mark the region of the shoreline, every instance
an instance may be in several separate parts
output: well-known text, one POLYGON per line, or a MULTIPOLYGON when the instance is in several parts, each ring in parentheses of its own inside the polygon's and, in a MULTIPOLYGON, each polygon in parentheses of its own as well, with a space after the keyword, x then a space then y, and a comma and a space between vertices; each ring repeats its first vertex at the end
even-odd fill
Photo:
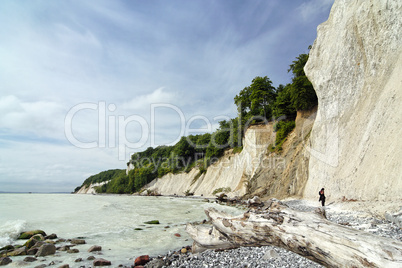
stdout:
MULTIPOLYGON (((261 267, 272 266, 277 267, 293 265, 304 267, 322 267, 321 265, 314 263, 307 259, 289 251, 277 247, 269 246, 250 248, 244 247, 228 250, 208 250, 201 253, 191 253, 192 241, 188 243, 180 248, 167 250, 167 252, 157 256, 149 255, 150 261, 148 267, 228 267, 225 263, 233 265, 236 267, 244 266, 253 267, 261 267), (183 248, 187 249, 182 252, 183 248)), ((387 208, 397 209, 402 203, 398 200, 385 206, 382 202, 363 202, 359 201, 333 202, 329 202, 326 208, 327 216, 328 220, 354 228, 374 233, 383 236, 402 241, 402 229, 395 224, 387 221, 379 215, 380 209, 384 214, 387 208)), ((302 199, 289 199, 281 200, 293 209, 304 211, 311 211, 320 206, 318 202, 302 199)), ((180 198, 189 199, 206 200, 219 203, 216 199, 207 198, 196 196, 160 196, 164 198, 180 198)), ((115 267, 121 263, 121 267, 131 267, 125 265, 129 262, 133 263, 138 256, 131 255, 131 257, 124 257, 121 262, 111 263, 115 267)), ((236 204, 228 204, 221 202, 222 205, 235 206, 244 205, 245 201, 241 200, 236 204)), ((83 260, 82 265, 87 265, 88 261, 83 260)), ((57 265, 62 263, 55 260, 57 265)), ((134 196, 125 194, 123 196, 134 196)))
MULTIPOLYGON (((385 218, 385 213, 396 213, 402 211, 402 199, 389 201, 369 200, 332 200, 327 197, 326 207, 330 206, 340 211, 353 212, 368 216, 374 216, 381 218, 385 218)), ((222 205, 232 206, 231 201, 235 204, 244 205, 247 201, 240 198, 228 199, 230 202, 219 202, 217 197, 212 197, 196 196, 192 195, 188 196, 182 195, 141 195, 137 193, 131 194, 120 194, 99 193, 95 194, 77 194, 80 195, 119 196, 127 196, 150 197, 157 197, 180 198, 184 199, 207 200, 210 202, 216 202, 222 205)), ((282 202, 297 201, 305 202, 311 206, 320 207, 320 202, 310 199, 289 197, 281 200, 282 202)), ((261 198, 261 200, 265 201, 271 198, 261 198)), ((74 195, 78 193, 70 193, 74 195)))

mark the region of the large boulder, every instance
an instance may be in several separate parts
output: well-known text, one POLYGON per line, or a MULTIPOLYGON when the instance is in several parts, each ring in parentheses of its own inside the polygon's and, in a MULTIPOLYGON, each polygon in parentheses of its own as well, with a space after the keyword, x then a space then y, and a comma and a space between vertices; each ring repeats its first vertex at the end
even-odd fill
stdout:
POLYGON ((318 190, 324 187, 328 198, 340 199, 344 196, 349 199, 390 201, 401 197, 402 181, 402 167, 401 162, 402 156, 401 135, 402 111, 401 107, 402 99, 402 1, 392 0, 335 0, 327 21, 318 26, 317 37, 311 49, 305 72, 315 89, 318 97, 318 110, 307 148, 310 152, 309 175, 304 192, 305 197, 318 199, 318 190))
POLYGON ((42 256, 52 255, 55 254, 56 250, 56 249, 55 245, 46 243, 39 247, 38 251, 35 256, 37 257, 42 256))
POLYGON ((42 236, 46 236, 46 233, 44 231, 40 230, 31 230, 33 231, 29 231, 21 233, 19 237, 17 238, 20 239, 28 239, 37 234, 41 234, 42 236))
POLYGON ((24 243, 24 247, 25 246, 28 248, 30 248, 34 246, 37 242, 42 241, 44 240, 44 236, 41 234, 38 234, 34 235, 30 238, 29 238, 27 242, 24 243))

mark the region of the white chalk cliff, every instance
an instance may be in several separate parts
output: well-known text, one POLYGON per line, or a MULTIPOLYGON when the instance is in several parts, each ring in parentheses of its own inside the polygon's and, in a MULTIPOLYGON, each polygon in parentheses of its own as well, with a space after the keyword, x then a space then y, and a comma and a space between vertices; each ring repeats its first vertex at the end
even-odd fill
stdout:
POLYGON ((188 173, 172 174, 168 174, 151 182, 145 188, 163 195, 184 195, 185 192, 190 192, 197 196, 214 197, 213 192, 219 189, 225 189, 228 196, 232 197, 237 196, 241 197, 246 194, 248 179, 252 177, 261 164, 266 154, 268 145, 274 143, 275 137, 272 128, 272 124, 264 126, 253 126, 248 129, 243 140, 243 149, 241 153, 235 154, 228 152, 216 163, 208 167, 207 171, 199 176, 199 172, 198 168, 194 168, 188 173))
POLYGON ((90 186, 84 185, 75 193, 80 194, 96 194, 96 187, 98 187, 103 185, 109 182, 110 181, 104 181, 106 182, 95 183, 88 185, 90 186))
POLYGON ((325 187, 332 198, 343 198, 366 200, 393 200, 402 198, 402 148, 401 143, 402 125, 402 0, 336 0, 333 6, 328 20, 318 27, 316 40, 310 52, 309 59, 305 67, 305 72, 315 88, 318 98, 318 111, 310 139, 310 148, 309 176, 303 196, 316 198, 320 188, 325 187))

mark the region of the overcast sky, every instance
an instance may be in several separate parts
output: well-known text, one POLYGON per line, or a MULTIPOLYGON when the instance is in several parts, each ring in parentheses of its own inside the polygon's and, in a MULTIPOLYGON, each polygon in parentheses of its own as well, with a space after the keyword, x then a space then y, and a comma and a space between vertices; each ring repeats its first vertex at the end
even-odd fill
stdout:
POLYGON ((327 20, 333 0, 213 0, 85 1, 81 0, 59 1, 15 1, 1 0, 0 5, 0 191, 71 192, 89 176, 108 169, 125 168, 131 154, 148 147, 175 143, 181 135, 211 132, 222 119, 236 117, 236 109, 232 99, 257 76, 268 76, 276 86, 290 82, 289 65, 300 53, 308 53, 308 46, 314 43, 317 25, 327 20))

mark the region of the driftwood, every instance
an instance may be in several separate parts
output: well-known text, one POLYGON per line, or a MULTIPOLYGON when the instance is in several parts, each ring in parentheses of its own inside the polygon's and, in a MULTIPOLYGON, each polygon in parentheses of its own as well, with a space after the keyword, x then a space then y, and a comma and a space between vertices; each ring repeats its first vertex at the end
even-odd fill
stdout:
POLYGON ((250 202, 256 207, 239 216, 233 216, 220 212, 213 208, 209 208, 205 211, 213 226, 187 224, 186 230, 194 240, 193 251, 202 251, 206 249, 229 249, 244 246, 262 246, 271 245, 281 247, 296 253, 316 262, 328 267, 402 267, 402 243, 395 240, 377 236, 369 233, 344 226, 328 221, 325 216, 325 210, 319 208, 314 212, 303 212, 293 210, 276 199, 265 203, 250 202))

